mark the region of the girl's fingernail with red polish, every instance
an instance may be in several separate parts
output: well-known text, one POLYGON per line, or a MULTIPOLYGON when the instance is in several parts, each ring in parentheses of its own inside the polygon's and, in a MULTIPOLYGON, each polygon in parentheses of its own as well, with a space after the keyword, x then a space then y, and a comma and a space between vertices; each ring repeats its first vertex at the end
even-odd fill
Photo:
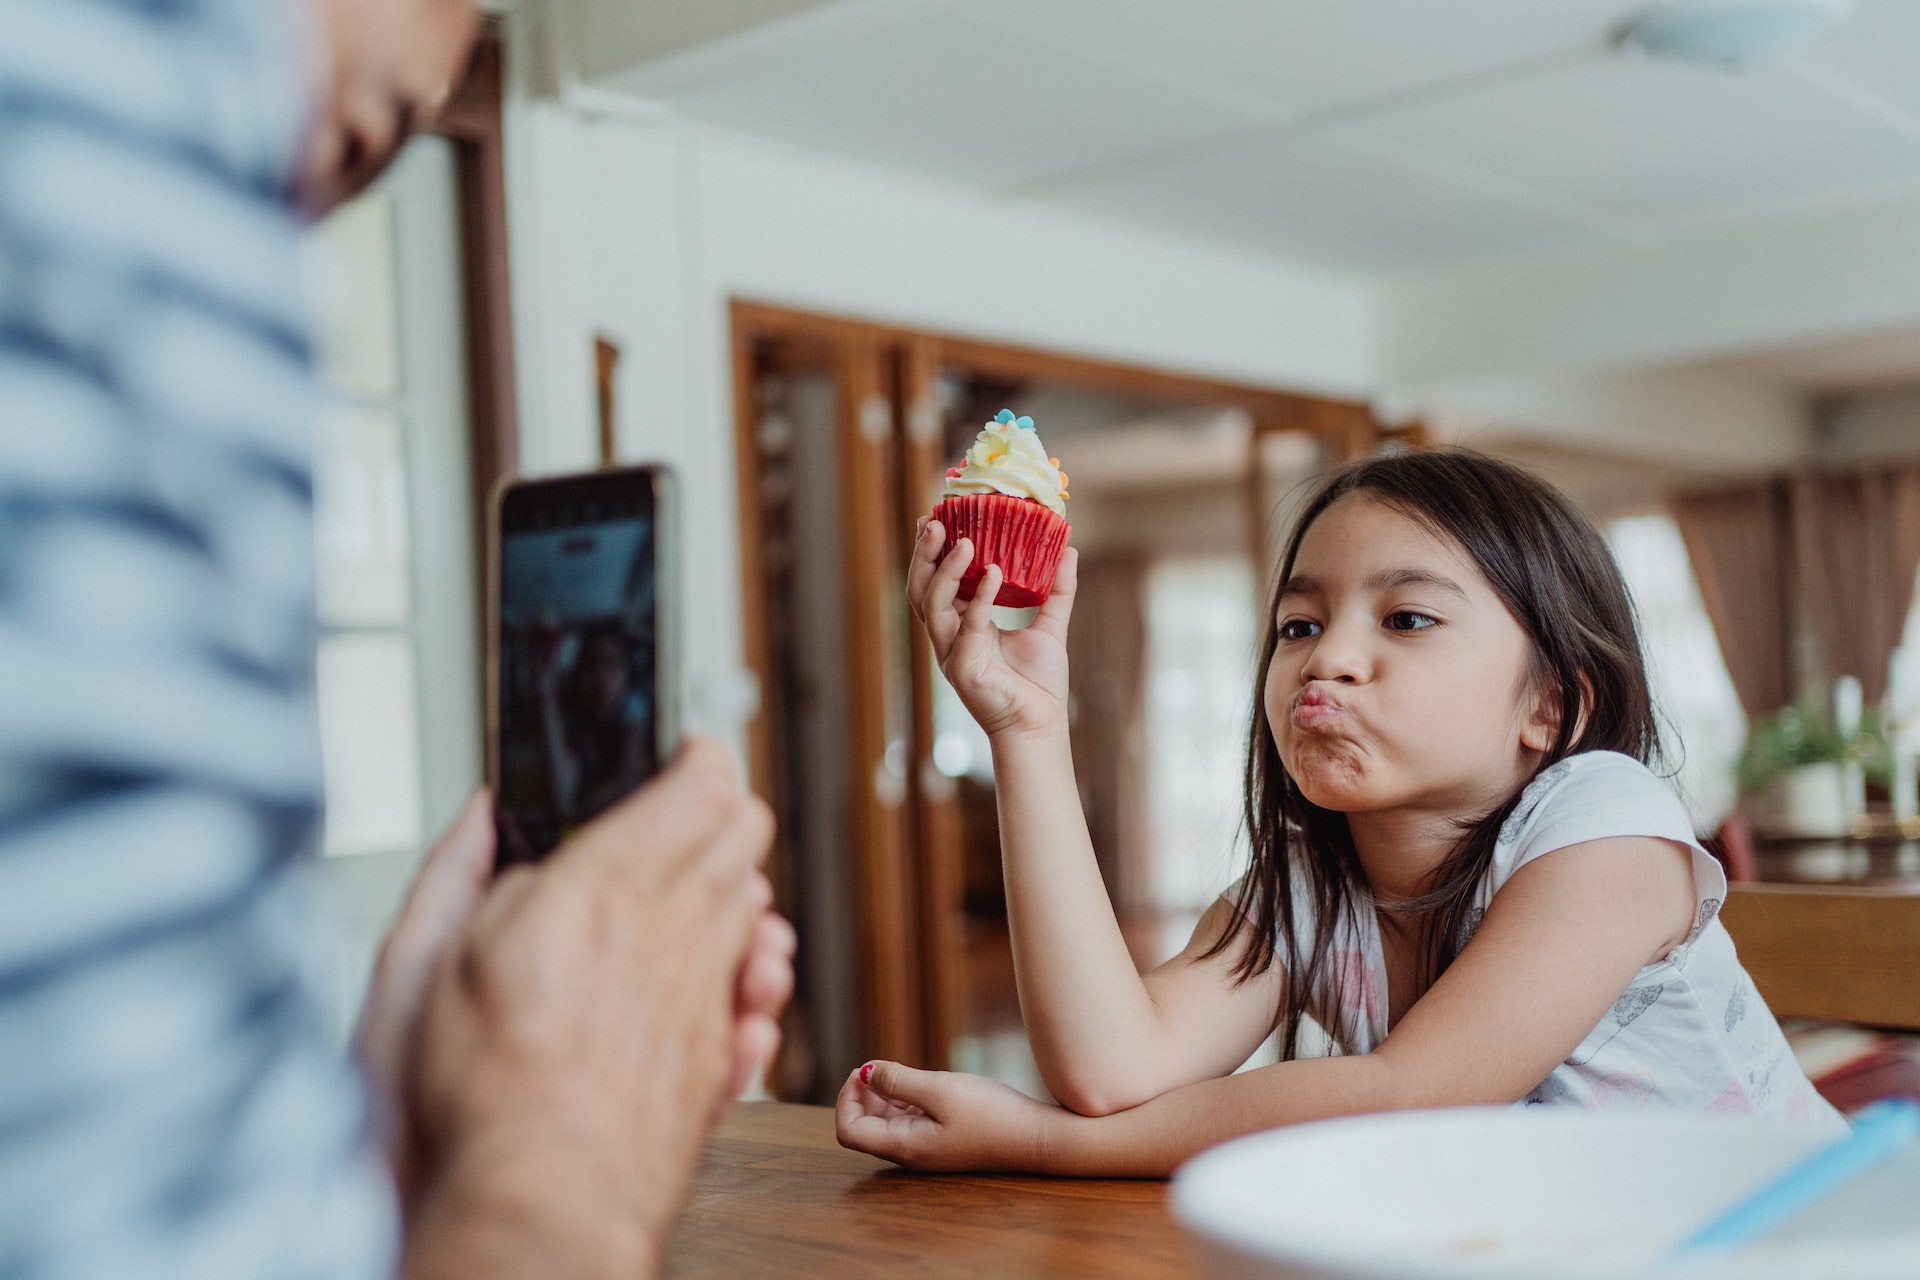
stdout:
POLYGON ((860 1070, 860 1079, 863 1084, 869 1084, 876 1064, 872 1062, 867 1062, 860 1070))

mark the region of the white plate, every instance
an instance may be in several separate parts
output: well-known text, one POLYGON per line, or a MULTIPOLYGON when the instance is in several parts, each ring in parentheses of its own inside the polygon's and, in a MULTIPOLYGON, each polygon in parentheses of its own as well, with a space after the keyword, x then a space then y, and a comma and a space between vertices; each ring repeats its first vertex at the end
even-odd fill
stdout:
POLYGON ((1716 1213, 1827 1142, 1831 1135, 1766 1122, 1666 1113, 1608 1114, 1569 1110, 1500 1108, 1401 1113, 1341 1119, 1253 1135, 1204 1152, 1179 1171, 1171 1193, 1176 1216, 1198 1237, 1205 1274, 1223 1280, 1248 1278, 1438 1280, 1527 1277, 1531 1280, 1602 1280, 1667 1275, 1754 1280, 1909 1280, 1920 1275, 1920 1152, 1910 1151, 1765 1239, 1715 1266, 1682 1270, 1660 1265, 1670 1247, 1716 1213))

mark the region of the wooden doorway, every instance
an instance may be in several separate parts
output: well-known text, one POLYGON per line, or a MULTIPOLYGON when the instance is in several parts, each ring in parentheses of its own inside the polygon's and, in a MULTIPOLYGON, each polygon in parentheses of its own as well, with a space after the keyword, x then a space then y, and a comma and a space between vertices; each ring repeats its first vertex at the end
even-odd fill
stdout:
POLYGON ((828 1102, 851 1067, 872 1056, 948 1068, 966 997, 967 936, 962 797, 936 755, 936 676, 925 636, 911 620, 903 583, 915 520, 936 501, 945 466, 971 436, 984 399, 1044 384, 1099 395, 1224 406, 1250 423, 1240 460, 1247 526, 1262 549, 1276 495, 1264 457, 1278 436, 1311 437, 1328 460, 1361 456, 1385 438, 1368 405, 736 301, 731 309, 746 657, 764 692, 749 734, 751 779, 781 820, 774 870, 780 898, 801 931, 800 983, 774 1088, 784 1097, 828 1102))

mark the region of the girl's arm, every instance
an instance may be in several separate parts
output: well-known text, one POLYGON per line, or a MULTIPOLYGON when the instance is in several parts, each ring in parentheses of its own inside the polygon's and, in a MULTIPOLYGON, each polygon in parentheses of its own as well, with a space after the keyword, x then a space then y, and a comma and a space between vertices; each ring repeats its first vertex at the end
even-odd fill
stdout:
POLYGON ((1376 1051, 1364 1056, 1300 1060, 1179 1087, 1125 1112, 1093 1119, 1039 1103, 990 1080, 877 1064, 864 1082, 857 1072, 842 1092, 838 1120, 842 1143, 915 1168, 1014 1170, 1076 1176, 1166 1176, 1185 1159, 1225 1139, 1282 1125, 1341 1115, 1429 1107, 1511 1103, 1523 1097, 1576 1048, 1643 967, 1683 940, 1693 921, 1690 856, 1678 846, 1655 839, 1621 837, 1572 846, 1524 866, 1502 888, 1470 945, 1376 1051))
POLYGON ((1272 1030, 1282 991, 1280 966, 1243 984, 1234 982, 1235 947, 1204 961, 1200 958, 1237 919, 1236 908, 1220 900, 1203 916, 1182 953, 1143 976, 1138 973, 1106 892, 1080 806, 1068 799, 1077 795, 1064 725, 1042 736, 995 739, 994 756, 1009 924, 1023 1021, 1042 1077, 1059 1101, 1085 1116, 1122 1111, 1179 1085, 1233 1072, 1272 1030))
POLYGON ((909 575, 909 597, 925 624, 943 671, 992 742, 1011 935, 1022 1012, 1041 1076, 1055 1096, 1079 1113, 1102 1114, 1136 1105, 1176 1085, 1229 1072, 1245 1060, 1270 1030, 1279 1001, 1278 969, 1241 985, 1232 980, 1232 951, 1202 964, 1197 958, 1233 920, 1232 908, 1220 903, 1203 919, 1187 951, 1143 979, 1135 968, 1104 886, 1080 806, 1068 740, 1066 636, 1078 558, 1068 550, 1049 598, 1029 630, 1001 633, 989 615, 1001 577, 993 567, 964 609, 954 598, 973 549, 965 540, 935 569, 945 530, 924 521, 909 575))

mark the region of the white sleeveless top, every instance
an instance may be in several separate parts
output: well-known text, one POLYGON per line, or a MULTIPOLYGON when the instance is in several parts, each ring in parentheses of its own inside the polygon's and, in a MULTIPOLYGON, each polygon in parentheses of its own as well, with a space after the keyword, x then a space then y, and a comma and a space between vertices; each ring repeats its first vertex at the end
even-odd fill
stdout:
MULTIPOLYGON (((1502 831, 1467 924, 1469 936, 1502 886, 1522 865, 1559 849, 1603 838, 1641 836, 1668 840, 1691 850, 1697 906, 1693 930, 1664 959, 1642 968, 1619 999, 1574 1051, 1516 1106, 1550 1105, 1607 1108, 1665 1106, 1697 1112, 1776 1117, 1845 1132, 1845 1120, 1811 1087, 1775 1020, 1737 958, 1732 940, 1717 915, 1727 888, 1721 865, 1695 840, 1689 815, 1672 791, 1644 765, 1622 753, 1592 752, 1570 757, 1546 769, 1527 787, 1502 831)), ((1351 924, 1340 927, 1324 991, 1315 992, 1308 1008, 1328 1011, 1327 1028, 1343 1053, 1369 1053, 1387 1038, 1387 982, 1377 919, 1364 906, 1351 924)), ((1311 906, 1296 871, 1295 898, 1302 953, 1312 946, 1311 906)))

